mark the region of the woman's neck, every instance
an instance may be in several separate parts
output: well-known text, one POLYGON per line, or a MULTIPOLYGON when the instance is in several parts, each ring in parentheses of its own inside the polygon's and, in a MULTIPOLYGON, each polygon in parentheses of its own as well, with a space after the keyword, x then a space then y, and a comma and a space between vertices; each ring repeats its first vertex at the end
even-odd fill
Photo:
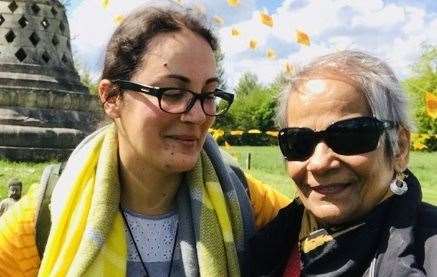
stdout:
POLYGON ((154 169, 138 166, 139 163, 130 163, 121 159, 119 166, 121 189, 121 205, 126 208, 133 211, 147 216, 151 216, 164 214, 172 210, 175 206, 177 192, 182 179, 182 174, 173 173, 171 174, 165 174, 154 169))

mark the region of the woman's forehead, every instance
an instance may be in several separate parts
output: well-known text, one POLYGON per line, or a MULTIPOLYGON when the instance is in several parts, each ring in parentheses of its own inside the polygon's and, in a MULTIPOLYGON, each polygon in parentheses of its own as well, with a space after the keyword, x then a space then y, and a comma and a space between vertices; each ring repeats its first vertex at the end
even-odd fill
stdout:
POLYGON ((329 117, 342 117, 351 114, 369 114, 369 109, 364 95, 353 86, 342 81, 323 78, 314 78, 306 81, 300 84, 298 88, 291 92, 288 103, 288 121, 294 121, 309 120, 310 118, 329 117))
POLYGON ((183 76, 189 79, 202 79, 206 80, 211 78, 216 77, 216 67, 214 55, 212 49, 204 39, 190 31, 182 32, 163 34, 156 36, 148 47, 148 49, 143 58, 142 64, 138 69, 138 75, 148 75, 147 79, 154 78, 159 78, 171 75, 176 75, 183 76))

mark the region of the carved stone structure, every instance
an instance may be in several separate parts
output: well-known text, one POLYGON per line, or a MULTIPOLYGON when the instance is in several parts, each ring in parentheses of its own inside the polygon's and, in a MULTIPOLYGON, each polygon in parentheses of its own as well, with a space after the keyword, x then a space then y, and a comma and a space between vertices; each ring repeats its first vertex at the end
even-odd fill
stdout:
POLYGON ((94 128, 95 124, 101 117, 101 110, 95 97, 89 94, 88 89, 80 83, 80 78, 74 66, 71 50, 68 22, 63 5, 57 0, 0 0, 0 157, 4 157, 14 160, 33 160, 64 159, 81 139, 94 128))

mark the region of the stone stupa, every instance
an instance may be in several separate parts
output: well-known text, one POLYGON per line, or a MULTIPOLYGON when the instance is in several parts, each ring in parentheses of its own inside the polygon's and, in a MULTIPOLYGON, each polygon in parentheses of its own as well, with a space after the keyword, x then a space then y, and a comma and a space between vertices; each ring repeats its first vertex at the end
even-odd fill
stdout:
POLYGON ((88 88, 81 84, 79 76, 74 66, 73 58, 71 50, 69 28, 64 6, 57 0, 0 0, 0 157, 15 160, 30 160, 37 161, 55 159, 65 159, 82 138, 93 130, 102 117, 101 109, 95 96, 89 94, 88 88))

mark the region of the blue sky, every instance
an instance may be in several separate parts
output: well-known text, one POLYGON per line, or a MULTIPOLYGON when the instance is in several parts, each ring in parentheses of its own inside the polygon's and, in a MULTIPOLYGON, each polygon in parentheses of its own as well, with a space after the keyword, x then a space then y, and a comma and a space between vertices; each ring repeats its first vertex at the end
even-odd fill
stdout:
MULTIPOLYGON (((401 79, 411 74, 410 68, 420 55, 423 45, 437 45, 437 0, 286 0, 282 1, 240 0, 238 7, 230 7, 225 0, 180 0, 185 6, 196 7, 208 17, 219 16, 224 19, 224 24, 214 26, 215 30, 219 37, 225 57, 224 65, 228 84, 233 87, 243 72, 250 71, 256 74, 261 82, 266 83, 271 82, 283 69, 286 63, 292 64, 296 67, 303 65, 316 56, 344 49, 354 49, 363 50, 382 58, 390 64, 401 79), (295 30, 303 31, 311 37, 311 45, 307 47, 295 42, 295 30), (273 17, 273 28, 260 23, 259 10, 265 10, 273 17), (272 48, 277 54, 276 60, 266 58, 266 50, 272 48), (250 40, 257 40, 257 49, 250 49, 248 45, 250 40), (233 28, 240 30, 240 36, 236 37, 230 35, 233 28)), ((74 55, 77 63, 97 77, 101 69, 105 44, 116 27, 114 17, 125 14, 149 0, 111 0, 108 9, 102 9, 101 0, 72 0, 68 10, 74 55)))

